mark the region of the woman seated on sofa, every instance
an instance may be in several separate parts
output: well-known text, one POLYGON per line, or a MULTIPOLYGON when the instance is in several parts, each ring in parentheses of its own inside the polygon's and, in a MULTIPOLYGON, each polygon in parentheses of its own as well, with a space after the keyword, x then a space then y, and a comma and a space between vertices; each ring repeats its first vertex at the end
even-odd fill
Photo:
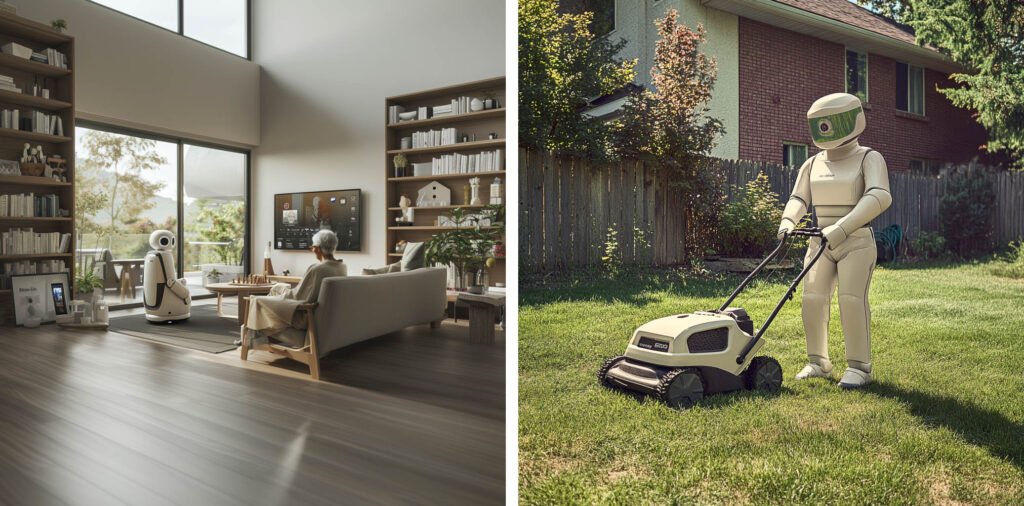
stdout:
POLYGON ((299 284, 294 288, 287 284, 279 283, 275 285, 267 296, 257 296, 249 298, 249 307, 245 327, 249 333, 250 342, 257 331, 262 335, 274 338, 295 346, 302 346, 307 323, 304 314, 295 312, 300 304, 317 302, 323 279, 347 275, 347 268, 342 261, 334 258, 334 253, 338 243, 338 239, 335 233, 329 230, 321 230, 312 237, 312 250, 319 263, 310 266, 299 284))

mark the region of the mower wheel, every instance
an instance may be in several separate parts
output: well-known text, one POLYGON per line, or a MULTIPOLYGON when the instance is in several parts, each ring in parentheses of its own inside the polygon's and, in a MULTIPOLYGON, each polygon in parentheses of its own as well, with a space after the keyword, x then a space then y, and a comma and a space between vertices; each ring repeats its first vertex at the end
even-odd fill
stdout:
POLYGON ((704 395, 704 383, 699 370, 688 368, 671 370, 661 378, 657 388, 659 398, 669 406, 678 409, 689 408, 701 400, 704 395))
POLYGON ((746 372, 746 385, 748 389, 764 391, 771 393, 778 392, 781 388, 783 377, 781 366, 773 357, 763 356, 753 358, 746 372))
POLYGON ((605 360, 605 361, 597 373, 597 378, 600 385, 613 389, 618 390, 618 387, 607 380, 607 374, 610 369, 626 358, 623 356, 616 356, 605 360))

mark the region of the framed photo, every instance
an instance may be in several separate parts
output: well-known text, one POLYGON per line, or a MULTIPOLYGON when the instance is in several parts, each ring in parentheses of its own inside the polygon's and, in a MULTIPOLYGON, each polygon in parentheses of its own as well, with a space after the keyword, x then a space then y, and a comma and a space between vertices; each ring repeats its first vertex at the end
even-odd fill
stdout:
POLYGON ((0 160, 0 176, 21 176, 20 164, 19 162, 10 160, 0 160))
POLYGON ((67 314, 68 296, 71 292, 68 272, 20 275, 12 276, 12 289, 15 311, 15 323, 22 326, 29 316, 33 315, 40 318, 43 323, 54 322, 58 314, 67 314))

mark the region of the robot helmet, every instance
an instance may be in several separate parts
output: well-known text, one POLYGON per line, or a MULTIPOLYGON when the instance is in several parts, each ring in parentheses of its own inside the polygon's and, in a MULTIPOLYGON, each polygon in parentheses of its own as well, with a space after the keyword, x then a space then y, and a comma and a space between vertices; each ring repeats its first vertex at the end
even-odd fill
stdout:
POLYGON ((167 230, 159 230, 152 233, 149 239, 149 242, 152 248, 159 251, 167 250, 173 248, 176 243, 176 239, 173 233, 167 230))
POLYGON ((834 93, 820 98, 813 103, 807 113, 808 120, 812 138, 815 145, 822 149, 832 149, 838 147, 859 136, 865 130, 866 122, 861 101, 856 96, 846 93, 834 93))

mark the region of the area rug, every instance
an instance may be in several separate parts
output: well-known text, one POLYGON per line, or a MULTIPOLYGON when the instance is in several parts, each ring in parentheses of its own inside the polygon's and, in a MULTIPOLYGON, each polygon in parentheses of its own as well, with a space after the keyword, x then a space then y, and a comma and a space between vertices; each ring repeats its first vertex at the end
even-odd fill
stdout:
POLYGON ((186 321, 174 324, 153 324, 148 322, 142 314, 111 317, 109 330, 131 336, 190 349, 211 353, 220 353, 237 349, 234 342, 239 336, 239 326, 235 318, 218 316, 214 305, 192 306, 191 317, 186 321))

